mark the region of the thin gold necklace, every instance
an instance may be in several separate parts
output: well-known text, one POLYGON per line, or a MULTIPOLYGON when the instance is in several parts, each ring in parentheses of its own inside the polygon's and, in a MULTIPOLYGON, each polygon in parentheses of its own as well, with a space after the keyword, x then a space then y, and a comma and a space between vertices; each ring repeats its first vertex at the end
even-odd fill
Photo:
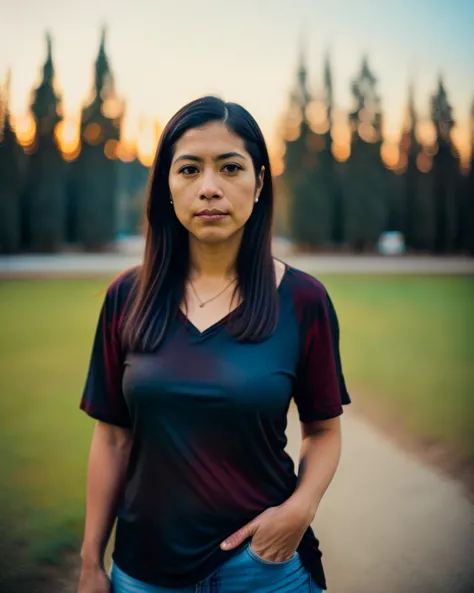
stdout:
POLYGON ((219 293, 209 299, 205 301, 201 301, 191 280, 189 280, 189 282, 194 293, 198 301, 200 309, 201 307, 202 309, 205 305, 214 300, 223 294, 237 279, 238 278, 234 278, 231 282, 224 287, 219 293))

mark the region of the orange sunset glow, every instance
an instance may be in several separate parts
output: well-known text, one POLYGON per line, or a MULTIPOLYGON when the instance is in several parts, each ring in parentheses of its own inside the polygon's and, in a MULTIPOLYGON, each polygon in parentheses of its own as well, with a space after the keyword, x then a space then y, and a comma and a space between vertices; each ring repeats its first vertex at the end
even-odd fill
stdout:
MULTIPOLYGON (((426 10, 405 0, 377 11, 362 5, 355 11, 351 0, 342 0, 308 11, 305 0, 295 0, 291 10, 277 3, 272 6, 272 21, 275 26, 266 31, 265 45, 258 41, 260 22, 257 18, 249 24, 253 4, 245 1, 233 24, 223 18, 217 0, 209 0, 207 17, 196 16, 196 25, 182 30, 182 14, 177 5, 166 1, 149 6, 123 7, 110 3, 101 18, 108 24, 106 49, 116 93, 106 97, 101 109, 104 116, 122 121, 120 143, 108 143, 104 150, 107 158, 117 158, 127 162, 137 158, 148 167, 152 162, 162 127, 178 108, 192 98, 210 92, 241 103, 249 109, 261 126, 268 143, 276 175, 283 173, 282 141, 295 141, 299 138, 302 115, 298 109, 285 110, 301 72, 298 51, 302 43, 301 22, 305 21, 305 46, 306 82, 310 97, 304 114, 313 133, 325 135, 330 129, 324 96, 325 72, 324 60, 327 55, 331 66, 332 109, 331 120, 332 151, 338 162, 350 158, 351 131, 347 115, 354 107, 353 82, 364 54, 375 63, 374 71, 383 117, 381 154, 386 167, 392 168, 397 158, 403 120, 406 115, 409 85, 413 86, 414 100, 418 118, 417 139, 425 147, 434 143, 435 133, 430 117, 431 101, 439 76, 443 77, 455 122, 452 139, 460 154, 462 167, 468 165, 471 153, 470 113, 474 95, 474 83, 466 74, 471 69, 472 39, 461 26, 468 19, 461 16, 461 11, 430 16, 432 20, 450 18, 451 22, 444 25, 445 38, 442 44, 434 37, 426 37, 421 46, 418 39, 427 26, 426 10), (231 43, 240 59, 231 68, 215 49, 217 38, 222 48, 231 43), (391 26, 404 31, 408 14, 413 26, 402 41, 385 34, 391 26), (191 56, 200 67, 183 68, 183 56, 191 56), (152 23, 168 22, 156 36, 152 23), (243 44, 241 35, 243 23, 250 33, 243 44), (350 19, 341 18, 348 10, 352 15, 350 19)), ((0 42, 0 82, 11 67, 12 81, 9 102, 19 143, 27 151, 32 150, 36 124, 28 113, 32 89, 39 83, 45 58, 44 30, 51 31, 55 84, 60 96, 64 119, 54 132, 65 160, 74 160, 81 152, 81 143, 101 144, 101 131, 93 124, 84 130, 84 138, 80 139, 79 126, 81 110, 93 87, 94 63, 100 35, 98 21, 94 17, 84 23, 80 20, 83 13, 96 14, 96 4, 91 0, 84 0, 84 8, 28 13, 21 18, 26 37, 19 42, 15 24, 4 29, 0 42), (72 18, 68 25, 64 13, 72 18), (76 43, 68 42, 73 34, 76 43), (74 34, 76 20, 80 25, 74 34)), ((362 109, 359 114, 358 134, 368 143, 378 140, 369 111, 362 109)))
MULTIPOLYGON (((110 141, 106 144, 105 153, 108 158, 118 158, 125 162, 129 162, 137 158, 147 167, 151 166, 162 129, 160 124, 151 120, 140 127, 126 127, 121 142, 110 141)), ((65 161, 75 160, 80 155, 81 147, 79 124, 75 118, 66 118, 55 127, 55 136, 65 161)), ((297 115, 291 113, 281 138, 268 145, 272 161, 272 167, 275 177, 284 173, 284 141, 294 141, 299 137, 301 120, 297 115)), ((349 123, 338 115, 331 129, 333 156, 340 162, 346 161, 350 156, 351 129, 349 123)), ((36 130, 35 120, 30 113, 13 118, 13 124, 19 144, 28 152, 34 142, 36 130)), ((461 156, 461 164, 465 166, 470 160, 470 130, 454 126, 452 133, 452 139, 461 156)), ((330 129, 320 103, 313 102, 306 113, 310 119, 310 127, 316 134, 324 134, 330 129)), ((430 153, 430 147, 434 145, 436 138, 435 131, 432 121, 424 120, 418 123, 416 130, 417 139, 430 153)), ((381 146, 381 154, 384 164, 390 169, 397 167, 400 156, 398 143, 386 140, 381 146)), ((84 131, 85 140, 93 145, 101 141, 101 131, 96 124, 90 124, 84 131)), ((365 141, 374 141, 375 137, 373 128, 369 124, 363 123, 359 126, 359 133, 365 141)), ((430 170, 427 162, 420 157, 420 171, 430 170)))

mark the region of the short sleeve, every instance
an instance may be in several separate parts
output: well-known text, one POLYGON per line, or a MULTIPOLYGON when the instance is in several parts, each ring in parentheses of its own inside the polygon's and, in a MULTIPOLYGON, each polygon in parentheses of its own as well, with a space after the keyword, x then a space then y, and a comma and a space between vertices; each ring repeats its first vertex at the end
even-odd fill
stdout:
POLYGON ((320 293, 307 309, 301 320, 301 350, 295 386, 294 397, 298 410, 301 422, 307 422, 329 419, 341 415, 343 411, 342 406, 351 403, 343 375, 339 344, 339 322, 333 303, 326 290, 322 289, 320 293))
POLYGON ((122 382, 124 363, 124 358, 118 333, 118 321, 120 317, 116 287, 109 287, 101 308, 93 342, 88 371, 81 401, 80 408, 90 416, 101 421, 123 427, 130 427, 131 423, 129 412, 122 390, 122 382))

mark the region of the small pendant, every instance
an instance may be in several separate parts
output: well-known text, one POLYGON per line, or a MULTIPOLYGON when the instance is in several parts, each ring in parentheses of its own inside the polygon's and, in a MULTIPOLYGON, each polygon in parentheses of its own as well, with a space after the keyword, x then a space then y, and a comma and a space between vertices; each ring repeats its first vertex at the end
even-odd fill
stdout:
POLYGON ((203 308, 205 305, 205 303, 202 303, 198 306, 201 308, 203 308))

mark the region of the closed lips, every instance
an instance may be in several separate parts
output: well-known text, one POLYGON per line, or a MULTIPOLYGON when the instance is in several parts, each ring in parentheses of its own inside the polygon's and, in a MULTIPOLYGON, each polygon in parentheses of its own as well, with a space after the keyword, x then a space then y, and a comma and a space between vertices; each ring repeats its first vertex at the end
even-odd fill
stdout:
POLYGON ((197 212, 197 216, 224 216, 228 214, 226 212, 215 209, 205 209, 207 210, 203 210, 198 213, 197 212))

